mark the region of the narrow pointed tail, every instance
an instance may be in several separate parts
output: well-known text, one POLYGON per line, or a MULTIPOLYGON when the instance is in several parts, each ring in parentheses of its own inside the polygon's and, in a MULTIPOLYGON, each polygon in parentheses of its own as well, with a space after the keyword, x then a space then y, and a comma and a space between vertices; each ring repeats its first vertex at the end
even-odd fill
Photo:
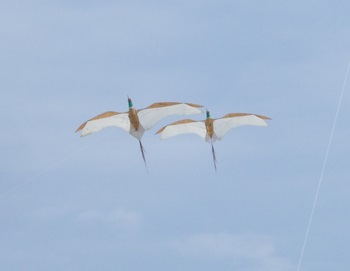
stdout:
POLYGON ((213 144, 214 143, 211 143, 212 151, 213 160, 215 171, 216 172, 217 172, 217 168, 216 163, 217 163, 215 151, 213 144))
POLYGON ((139 140, 140 149, 141 151, 142 157, 144 161, 144 163, 146 167, 147 170, 147 165, 145 155, 145 150, 142 144, 141 140, 139 140))

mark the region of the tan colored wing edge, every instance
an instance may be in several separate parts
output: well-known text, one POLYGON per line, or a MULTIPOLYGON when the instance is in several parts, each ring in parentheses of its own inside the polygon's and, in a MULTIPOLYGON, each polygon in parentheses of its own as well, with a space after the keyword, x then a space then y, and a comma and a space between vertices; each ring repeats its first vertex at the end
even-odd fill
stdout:
POLYGON ((86 126, 87 122, 95 120, 109 117, 120 114, 121 113, 110 111, 103 113, 96 116, 85 122, 79 126, 75 132, 81 131, 86 126))
POLYGON ((173 102, 157 102, 159 103, 155 103, 147 107, 146 108, 146 109, 155 108, 165 107, 179 104, 185 104, 196 108, 200 108, 203 107, 203 106, 195 104, 189 103, 173 102))
POLYGON ((254 115, 262 119, 270 120, 272 119, 266 116, 256 114, 246 113, 231 113, 226 115, 222 118, 238 117, 241 116, 254 115))
POLYGON ((165 126, 158 130, 155 134, 158 134, 162 132, 166 128, 169 126, 182 124, 194 122, 198 122, 191 119, 185 119, 183 120, 177 121, 165 126))

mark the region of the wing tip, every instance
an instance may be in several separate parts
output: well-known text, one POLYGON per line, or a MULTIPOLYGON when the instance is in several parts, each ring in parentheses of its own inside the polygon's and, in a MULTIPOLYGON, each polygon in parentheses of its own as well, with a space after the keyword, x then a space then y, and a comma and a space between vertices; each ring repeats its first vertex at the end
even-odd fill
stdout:
POLYGON ((190 103, 184 103, 184 104, 197 108, 203 108, 204 106, 196 104, 190 103))
POLYGON ((167 126, 165 126, 161 128, 154 134, 160 134, 165 130, 167 126))
POLYGON ((260 115, 255 115, 258 117, 265 120, 272 120, 272 118, 266 116, 260 115))
POLYGON ((80 131, 83 130, 86 125, 87 122, 86 122, 82 124, 75 130, 75 134, 76 133, 80 131))

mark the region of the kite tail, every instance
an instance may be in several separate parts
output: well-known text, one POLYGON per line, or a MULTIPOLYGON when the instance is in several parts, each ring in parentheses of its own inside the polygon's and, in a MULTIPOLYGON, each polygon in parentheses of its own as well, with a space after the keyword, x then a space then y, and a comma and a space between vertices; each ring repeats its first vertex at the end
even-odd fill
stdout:
POLYGON ((217 163, 215 151, 213 144, 214 143, 211 143, 212 149, 213 160, 215 171, 216 172, 217 172, 216 161, 217 163))
POLYGON ((141 140, 139 140, 140 149, 141 151, 142 157, 144 161, 146 168, 147 170, 147 165, 145 155, 145 150, 142 144, 141 140))

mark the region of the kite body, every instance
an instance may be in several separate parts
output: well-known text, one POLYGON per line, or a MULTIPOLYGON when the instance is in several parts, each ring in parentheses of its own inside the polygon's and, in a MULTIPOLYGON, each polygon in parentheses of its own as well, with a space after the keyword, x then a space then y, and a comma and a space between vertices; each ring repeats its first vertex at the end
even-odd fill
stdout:
POLYGON ((165 139, 171 137, 182 134, 195 134, 199 136, 204 140, 212 144, 212 151, 215 170, 216 170, 216 158, 214 149, 213 144, 217 139, 220 140, 226 135, 228 131, 234 128, 244 125, 267 126, 266 120, 269 120, 270 118, 261 115, 245 113, 234 113, 228 114, 221 118, 217 119, 211 119, 209 111, 207 111, 207 116, 206 120, 201 121, 197 121, 189 119, 181 120, 168 125, 160 129, 160 130, 155 133, 159 134, 161 139, 165 139))
POLYGON ((134 109, 132 100, 128 97, 129 111, 121 113, 117 112, 109 111, 96 116, 79 126, 76 132, 81 132, 79 136, 86 136, 96 132, 98 132, 107 127, 117 127, 127 132, 139 140, 141 150, 144 161, 146 164, 143 145, 142 147, 141 139, 145 131, 150 129, 156 125, 161 119, 171 115, 185 115, 203 113, 200 109, 203 106, 195 104, 174 102, 165 102, 155 103, 143 109, 139 110, 134 109))

